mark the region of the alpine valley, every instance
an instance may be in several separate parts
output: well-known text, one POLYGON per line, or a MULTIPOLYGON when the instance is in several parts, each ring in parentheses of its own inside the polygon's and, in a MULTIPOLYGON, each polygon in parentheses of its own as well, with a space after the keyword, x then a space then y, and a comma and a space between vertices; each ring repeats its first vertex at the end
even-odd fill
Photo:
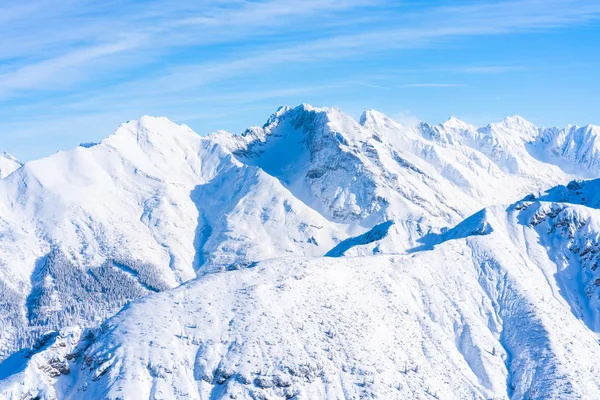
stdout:
POLYGON ((358 122, 339 110, 302 105, 278 109, 262 127, 252 127, 240 134, 219 131, 203 137, 164 118, 145 117, 125 123, 101 143, 90 143, 24 164, 6 153, 0 156, 0 399, 600 399, 600 127, 539 128, 516 115, 478 129, 453 117, 440 125, 403 126, 375 110, 365 111, 358 122))

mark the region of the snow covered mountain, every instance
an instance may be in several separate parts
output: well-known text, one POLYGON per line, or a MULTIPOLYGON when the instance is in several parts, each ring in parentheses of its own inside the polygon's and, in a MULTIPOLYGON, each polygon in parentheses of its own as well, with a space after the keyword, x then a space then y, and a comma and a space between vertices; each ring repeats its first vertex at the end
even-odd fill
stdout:
POLYGON ((229 398, 431 398, 595 398, 600 397, 597 290, 593 267, 599 255, 596 248, 581 246, 583 238, 596 243, 600 230, 598 210, 546 198, 519 202, 508 208, 496 206, 480 211, 443 235, 430 250, 410 254, 336 258, 286 258, 260 262, 253 268, 203 276, 189 284, 131 304, 97 331, 65 330, 46 339, 42 350, 24 359, 25 353, 16 354, 11 362, 23 368, 18 374, 8 377, 0 388, 13 398, 32 393, 48 398, 229 398), (558 261, 564 256, 573 260, 565 264, 558 261), (561 244, 549 251, 547 244, 561 244))
POLYGON ((18 161, 15 157, 8 153, 4 152, 0 154, 0 179, 4 178, 16 170, 21 167, 22 163, 18 161))
POLYGON ((599 326, 596 263, 600 183, 575 181, 561 187, 575 177, 595 177, 597 127, 540 129, 518 116, 479 129, 453 118, 440 125, 405 127, 376 111, 366 111, 357 122, 339 110, 304 106, 280 108, 263 127, 251 127, 239 136, 222 131, 203 137, 164 118, 145 117, 125 124, 105 140, 23 164, 0 182, 0 397, 81 398, 297 398, 373 396, 383 398, 563 398, 567 395, 597 398, 600 384, 594 361, 599 326))
POLYGON ((292 196, 277 180, 256 167, 244 165, 216 144, 164 119, 144 117, 140 121, 125 123, 115 134, 95 146, 78 148, 28 163, 0 182, 0 280, 2 301, 9 312, 0 315, 3 332, 0 348, 3 352, 26 345, 48 329, 76 323, 98 321, 117 311, 129 300, 175 286, 194 277, 198 269, 210 260, 210 268, 237 268, 259 259, 290 254, 321 255, 334 244, 334 238, 345 235, 317 213, 292 196))
POLYGON ((600 144, 596 141, 600 135, 600 127, 596 126, 588 125, 583 127, 573 126, 569 126, 563 129, 554 128, 542 130, 535 140, 532 144, 533 151, 539 153, 540 158, 552 163, 559 165, 566 170, 580 175, 584 175, 588 177, 596 177, 600 166, 600 144))

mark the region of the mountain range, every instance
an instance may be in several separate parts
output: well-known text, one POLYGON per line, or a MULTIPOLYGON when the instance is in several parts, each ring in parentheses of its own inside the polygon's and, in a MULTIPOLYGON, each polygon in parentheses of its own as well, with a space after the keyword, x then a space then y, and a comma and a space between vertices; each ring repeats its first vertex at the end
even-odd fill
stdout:
POLYGON ((336 109, 303 105, 278 109, 262 127, 252 127, 238 135, 222 131, 202 136, 165 118, 144 117, 123 124, 108 138, 23 164, 4 152, 0 160, 0 398, 78 399, 363 398, 473 399, 600 398, 599 336, 600 274, 600 126, 539 128, 517 115, 479 128, 452 117, 442 124, 405 126, 374 110, 365 111, 358 121, 336 109))

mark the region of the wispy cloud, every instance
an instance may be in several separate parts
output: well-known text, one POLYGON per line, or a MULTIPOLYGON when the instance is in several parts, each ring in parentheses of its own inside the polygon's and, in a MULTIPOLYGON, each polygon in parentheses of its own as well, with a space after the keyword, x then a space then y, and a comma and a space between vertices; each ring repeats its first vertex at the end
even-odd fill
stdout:
POLYGON ((352 84, 364 87, 376 89, 389 89, 389 87, 384 86, 370 83, 366 82, 358 81, 352 81, 351 84, 352 84))
POLYGON ((0 98, 12 96, 15 90, 22 89, 57 89, 66 84, 89 78, 81 68, 92 68, 96 61, 120 54, 135 47, 139 42, 139 38, 131 37, 118 42, 86 47, 80 50, 76 50, 57 57, 48 59, 35 63, 27 64, 13 70, 0 75, 0 98))
POLYGON ((154 64, 162 61, 176 51, 198 51, 197 59, 204 59, 202 53, 212 54, 216 50, 208 48, 217 44, 235 46, 238 41, 267 36, 270 43, 278 43, 277 35, 310 29, 310 19, 328 12, 340 13, 367 4, 364 0, 326 1, 313 0, 280 2, 275 0, 252 2, 241 1, 199 2, 184 6, 176 3, 158 1, 142 2, 107 2, 100 6, 85 0, 80 2, 66 1, 56 5, 41 0, 26 7, 19 5, 5 7, 0 32, 4 39, 0 44, 0 60, 4 64, 0 71, 0 96, 6 97, 8 89, 46 90, 48 83, 59 76, 62 85, 80 82, 82 78, 95 79, 104 67, 114 70, 115 65, 125 70, 154 64), (118 53, 122 54, 122 60, 114 60, 113 56, 118 53), (71 74, 74 68, 78 68, 75 74, 71 74), (126 49, 131 54, 123 54, 126 49))
MULTIPOLYGON (((288 62, 307 62, 374 53, 396 49, 421 47, 460 36, 503 34, 514 32, 558 27, 577 22, 586 22, 600 18, 600 4, 579 0, 512 1, 428 9, 413 13, 394 14, 394 21, 388 21, 389 16, 382 15, 374 5, 385 6, 382 1, 353 0, 337 1, 297 0, 284 2, 272 0, 255 2, 235 1, 214 3, 210 2, 185 6, 153 0, 143 6, 137 2, 107 3, 100 7, 88 1, 56 3, 38 1, 26 6, 21 5, 4 7, 4 27, 0 27, 0 33, 5 38, 0 45, 0 60, 6 61, 0 80, 0 92, 6 96, 8 89, 45 89, 58 76, 62 85, 68 85, 71 78, 74 83, 100 76, 98 66, 104 67, 102 61, 126 50, 132 53, 125 55, 118 65, 125 70, 166 61, 167 69, 157 80, 162 81, 165 76, 176 74, 186 79, 198 69, 208 75, 236 74, 247 72, 249 66, 273 66, 288 62), (177 70, 168 70, 168 58, 172 51, 183 49, 196 50, 198 63, 177 70), (358 33, 353 29, 356 15, 348 13, 358 9, 382 20, 382 27, 374 29, 375 24, 364 27, 358 33), (217 51, 218 60, 206 62, 201 53, 212 54, 216 50, 206 48, 218 43, 227 45, 217 51), (264 37, 249 48, 237 42, 248 37, 264 37), (345 22, 346 29, 339 27, 340 20, 345 22)), ((468 72, 486 72, 485 67, 474 67, 468 72)))
MULTIPOLYGON (((600 3, 583 0, 537 0, 480 2, 440 7, 425 3, 407 3, 388 0, 236 0, 184 2, 169 2, 161 0, 140 1, 42 0, 16 3, 0 1, 0 117, 7 117, 0 127, 0 136, 26 130, 18 128, 19 124, 29 124, 27 130, 42 130, 27 116, 46 113, 67 119, 91 115, 135 117, 137 113, 181 109, 179 113, 191 115, 193 105, 209 102, 251 102, 255 99, 286 97, 302 94, 292 81, 291 89, 274 84, 264 88, 270 74, 281 74, 290 68, 301 68, 300 73, 323 72, 332 64, 347 59, 347 75, 352 74, 356 63, 409 49, 449 46, 454 39, 551 30, 575 24, 591 23, 600 19, 600 3), (258 77, 262 78, 257 87, 248 84, 258 77)), ((480 64, 466 67, 449 67, 463 74, 499 74, 519 70, 521 66, 480 64)), ((350 79, 333 75, 329 80, 334 87, 340 82, 372 89, 388 88, 394 86, 369 77, 350 79)), ((414 76, 402 87, 460 87, 459 83, 444 83, 447 78, 439 78, 442 83, 414 76)), ((330 85, 324 74, 322 78, 314 79, 307 93, 312 93, 330 85)))
POLYGON ((412 84, 405 84, 401 86, 404 87, 443 87, 441 88, 448 87, 461 87, 465 86, 461 84, 447 83, 414 83, 412 84))

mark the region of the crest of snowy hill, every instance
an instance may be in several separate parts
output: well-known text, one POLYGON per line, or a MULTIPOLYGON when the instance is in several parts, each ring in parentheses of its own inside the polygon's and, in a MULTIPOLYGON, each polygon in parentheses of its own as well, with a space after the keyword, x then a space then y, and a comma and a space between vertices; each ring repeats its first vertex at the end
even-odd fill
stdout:
POLYGON ((9 153, 4 152, 0 154, 0 179, 4 178, 22 166, 22 163, 9 153))
POLYGON ((407 254, 336 258, 286 258, 263 261, 247 269, 205 275, 184 286, 135 301, 96 330, 67 329, 46 338, 33 351, 17 353, 9 361, 19 372, 6 377, 0 384, 0 394, 15 399, 25 395, 47 398, 179 398, 183 399, 328 398, 422 398, 453 399, 596 398, 600 396, 598 329, 598 236, 600 232, 600 210, 562 200, 528 198, 509 207, 493 206, 480 211, 452 228, 443 231, 427 250, 407 254))
MULTIPOLYGON (((289 256, 317 257, 327 255, 415 254, 451 239, 468 236, 478 230, 443 230, 490 204, 511 203, 529 193, 569 181, 565 166, 578 162, 566 157, 560 168, 531 150, 544 131, 517 117, 478 129, 453 118, 436 127, 425 123, 410 129, 375 111, 366 111, 358 122, 336 109, 316 108, 303 104, 295 108, 280 108, 263 127, 250 128, 240 135, 219 132, 203 137, 164 118, 146 117, 121 125, 116 133, 99 143, 89 143, 22 166, 0 181, 0 349, 0 360, 47 337, 46 332, 69 326, 96 326, 132 300, 172 288, 196 277, 226 270, 224 277, 244 275, 236 270, 263 265, 260 261, 289 256)), ((491 233, 485 211, 480 233, 491 233)), ((337 265, 335 260, 325 260, 326 265, 337 265)))

